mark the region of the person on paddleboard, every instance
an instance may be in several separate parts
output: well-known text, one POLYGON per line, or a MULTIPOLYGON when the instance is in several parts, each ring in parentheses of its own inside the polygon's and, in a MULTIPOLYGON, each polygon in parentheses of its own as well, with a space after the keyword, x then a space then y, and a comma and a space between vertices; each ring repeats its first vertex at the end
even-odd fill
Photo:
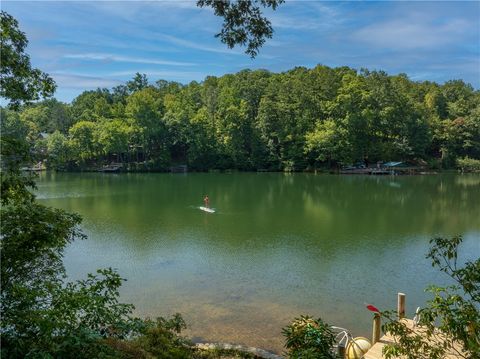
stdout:
POLYGON ((204 202, 206 208, 209 208, 209 199, 208 195, 205 195, 204 202))

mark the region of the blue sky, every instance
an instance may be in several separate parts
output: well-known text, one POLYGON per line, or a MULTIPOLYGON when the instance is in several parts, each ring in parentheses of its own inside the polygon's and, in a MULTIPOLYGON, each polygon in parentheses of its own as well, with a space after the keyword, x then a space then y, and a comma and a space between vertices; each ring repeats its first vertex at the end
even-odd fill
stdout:
POLYGON ((392 2, 287 1, 274 12, 267 11, 275 31, 273 38, 262 48, 259 56, 252 60, 241 48, 229 49, 214 37, 221 27, 221 22, 210 9, 198 9, 193 1, 174 0, 150 2, 136 1, 34 1, 2 1, 2 8, 18 19, 30 42, 27 49, 33 65, 49 73, 58 84, 56 98, 68 102, 84 90, 100 87, 110 88, 128 80, 137 72, 145 73, 152 82, 160 79, 173 80, 186 83, 192 80, 202 81, 208 74, 218 76, 248 68, 254 69, 261 68, 277 72, 300 66, 312 67, 321 64, 333 67, 346 65, 358 69, 362 67, 386 71, 391 74, 405 73, 413 80, 429 80, 441 83, 450 79, 462 79, 480 89, 480 2, 392 2))

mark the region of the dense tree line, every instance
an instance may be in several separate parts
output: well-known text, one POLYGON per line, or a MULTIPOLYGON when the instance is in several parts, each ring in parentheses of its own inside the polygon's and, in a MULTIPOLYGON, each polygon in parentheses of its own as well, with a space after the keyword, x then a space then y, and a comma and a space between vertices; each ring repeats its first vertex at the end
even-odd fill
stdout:
POLYGON ((354 70, 347 67, 331 68, 319 65, 312 69, 300 67, 283 73, 273 73, 263 70, 248 70, 220 77, 207 77, 202 83, 192 82, 186 85, 161 80, 151 85, 146 76, 139 74, 125 84, 114 88, 83 92, 68 105, 52 99, 22 107, 17 111, 3 109, 4 126, 16 126, 28 138, 38 160, 46 160, 51 168, 72 170, 90 168, 111 162, 121 162, 131 170, 167 170, 171 165, 186 164, 193 170, 224 169, 257 170, 302 170, 323 167, 335 167, 359 161, 369 163, 391 160, 426 160, 433 166, 453 167, 457 158, 480 158, 480 92, 460 80, 453 80, 441 85, 431 82, 413 82, 404 75, 391 76, 382 71, 354 70))

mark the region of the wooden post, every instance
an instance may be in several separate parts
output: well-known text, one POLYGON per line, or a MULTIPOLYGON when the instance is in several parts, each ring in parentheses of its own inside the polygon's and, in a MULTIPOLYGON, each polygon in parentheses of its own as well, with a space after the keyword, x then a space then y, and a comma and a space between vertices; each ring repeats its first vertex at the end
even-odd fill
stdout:
POLYGON ((372 346, 377 342, 380 340, 381 320, 380 314, 375 312, 373 322, 372 341, 372 346))
POLYGON ((398 301, 397 308, 398 318, 401 319, 405 317, 405 294, 403 293, 398 293, 398 301))

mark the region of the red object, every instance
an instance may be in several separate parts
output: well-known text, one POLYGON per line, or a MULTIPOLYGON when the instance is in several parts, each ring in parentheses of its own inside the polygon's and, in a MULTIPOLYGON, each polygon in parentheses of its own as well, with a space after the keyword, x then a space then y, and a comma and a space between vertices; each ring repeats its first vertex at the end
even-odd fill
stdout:
POLYGON ((367 309, 373 312, 375 312, 380 313, 379 309, 374 306, 370 304, 369 304, 365 306, 367 307, 367 309))

